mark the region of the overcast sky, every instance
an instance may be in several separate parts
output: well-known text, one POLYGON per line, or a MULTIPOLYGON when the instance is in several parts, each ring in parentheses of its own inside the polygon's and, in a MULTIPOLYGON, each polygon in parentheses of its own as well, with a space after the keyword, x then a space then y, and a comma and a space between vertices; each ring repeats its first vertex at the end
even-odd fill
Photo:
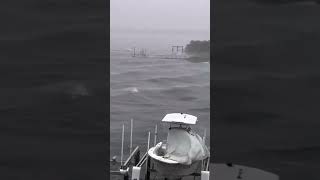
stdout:
POLYGON ((138 29, 172 30, 199 30, 210 31, 210 0, 111 0, 110 4, 111 22, 111 30, 122 29, 138 29))

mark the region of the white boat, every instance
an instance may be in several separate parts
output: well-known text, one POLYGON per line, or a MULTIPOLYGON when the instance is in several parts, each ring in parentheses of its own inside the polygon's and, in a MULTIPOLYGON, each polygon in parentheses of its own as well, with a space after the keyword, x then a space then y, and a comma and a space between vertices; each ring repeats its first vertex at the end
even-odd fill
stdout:
MULTIPOLYGON (((141 169, 142 165, 146 164, 146 180, 150 180, 150 172, 155 173, 157 178, 174 179, 193 179, 197 176, 201 176, 201 180, 207 180, 211 179, 220 180, 236 180, 240 179, 245 180, 279 180, 279 176, 270 172, 255 168, 229 163, 224 164, 212 163, 209 162, 210 156, 208 149, 205 145, 205 137, 202 138, 191 129, 190 125, 196 125, 197 121, 197 117, 188 114, 178 113, 171 113, 173 114, 168 114, 163 118, 162 122, 171 124, 170 125, 166 142, 160 142, 156 145, 157 125, 155 129, 155 146, 149 149, 150 139, 150 131, 148 134, 148 150, 140 160, 131 167, 131 180, 140 179, 141 175, 141 169)), ((124 162, 123 159, 124 126, 123 124, 122 131, 121 166, 119 171, 109 171, 114 174, 121 175, 128 178, 130 162, 131 161, 139 156, 139 145, 132 152, 132 139, 133 119, 131 119, 130 157, 124 162)))
POLYGON ((155 146, 149 149, 148 154, 151 158, 154 168, 160 176, 163 176, 169 178, 173 178, 187 176, 196 173, 200 173, 203 168, 202 166, 204 160, 208 160, 209 156, 209 149, 205 146, 204 141, 200 136, 191 129, 190 125, 195 125, 197 122, 197 117, 188 114, 180 113, 172 113, 166 115, 162 120, 162 122, 169 123, 170 127, 169 129, 166 143, 160 142, 155 146))

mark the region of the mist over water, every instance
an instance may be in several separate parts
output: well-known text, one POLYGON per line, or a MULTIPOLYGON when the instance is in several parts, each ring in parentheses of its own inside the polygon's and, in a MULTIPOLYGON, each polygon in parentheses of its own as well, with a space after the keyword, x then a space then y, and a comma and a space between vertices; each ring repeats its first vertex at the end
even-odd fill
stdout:
POLYGON ((158 54, 161 53, 166 53, 171 52, 171 46, 177 46, 175 45, 185 46, 192 40, 210 40, 210 29, 206 30, 157 30, 146 30, 124 29, 118 29, 112 30, 111 28, 110 40, 111 50, 124 50, 135 47, 140 48, 147 48, 148 51, 158 54))

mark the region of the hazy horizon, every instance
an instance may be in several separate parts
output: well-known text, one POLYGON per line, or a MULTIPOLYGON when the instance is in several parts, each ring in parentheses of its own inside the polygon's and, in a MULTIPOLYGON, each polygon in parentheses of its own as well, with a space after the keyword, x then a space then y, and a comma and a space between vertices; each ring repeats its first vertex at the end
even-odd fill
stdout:
POLYGON ((177 0, 173 1, 167 0, 156 1, 154 0, 141 0, 137 1, 127 0, 111 0, 110 3, 110 26, 111 30, 127 29, 130 30, 183 30, 191 31, 189 30, 200 31, 210 31, 210 0, 177 0))
POLYGON ((184 46, 192 40, 210 40, 210 0, 177 0, 173 1, 165 0, 160 1, 150 0, 141 0, 137 1, 127 0, 111 0, 110 15, 111 13, 110 22, 111 49, 118 49, 136 47, 148 47, 149 50, 170 50, 171 45, 182 45, 184 46))

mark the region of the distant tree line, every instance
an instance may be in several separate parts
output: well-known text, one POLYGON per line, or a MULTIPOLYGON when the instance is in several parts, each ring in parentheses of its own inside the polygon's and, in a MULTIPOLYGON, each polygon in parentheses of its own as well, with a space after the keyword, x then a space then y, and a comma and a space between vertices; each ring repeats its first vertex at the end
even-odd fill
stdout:
POLYGON ((210 40, 206 41, 205 41, 194 40, 190 41, 190 43, 186 45, 185 49, 186 53, 192 54, 196 54, 200 53, 201 54, 206 53, 210 53, 210 40))

